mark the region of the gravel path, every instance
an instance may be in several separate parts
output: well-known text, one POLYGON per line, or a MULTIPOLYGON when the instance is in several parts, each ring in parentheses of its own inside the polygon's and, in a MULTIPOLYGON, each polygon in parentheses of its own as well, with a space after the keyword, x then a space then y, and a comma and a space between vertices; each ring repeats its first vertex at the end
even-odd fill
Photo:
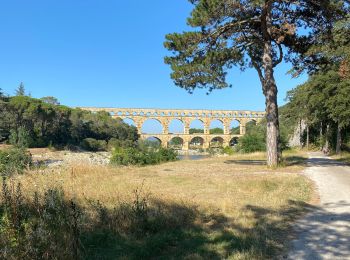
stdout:
POLYGON ((320 196, 320 204, 312 209, 304 218, 298 221, 295 228, 297 233, 297 238, 292 243, 292 249, 288 255, 288 259, 350 259, 350 167, 335 161, 322 155, 321 153, 310 153, 308 163, 308 167, 305 171, 305 175, 315 182, 320 196))

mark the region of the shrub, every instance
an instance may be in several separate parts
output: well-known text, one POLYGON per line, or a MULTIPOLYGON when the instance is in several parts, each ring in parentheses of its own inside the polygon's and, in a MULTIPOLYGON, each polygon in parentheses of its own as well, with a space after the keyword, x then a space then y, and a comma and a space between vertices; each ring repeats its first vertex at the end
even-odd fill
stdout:
POLYGON ((254 133, 247 133, 247 134, 240 138, 239 141, 239 150, 245 153, 249 153, 259 151, 265 151, 266 149, 265 139, 263 135, 259 135, 254 133))
POLYGON ((51 190, 47 190, 44 194, 40 196, 36 193, 31 200, 23 197, 20 184, 16 185, 12 183, 9 184, 3 179, 2 188, 2 192, 0 202, 0 259, 79 259, 81 255, 81 250, 79 238, 80 216, 80 211, 74 202, 65 201, 63 191, 57 189, 51 190))
POLYGON ((113 150, 114 148, 125 147, 135 147, 135 142, 132 140, 122 140, 115 138, 110 138, 107 145, 108 150, 113 150))
POLYGON ((81 143, 81 147, 84 149, 88 151, 105 151, 107 148, 107 142, 104 140, 97 140, 93 138, 85 138, 81 143))
POLYGON ((133 147, 125 148, 120 147, 115 149, 112 153, 111 164, 122 165, 137 165, 141 166, 146 165, 158 164, 163 162, 174 161, 177 159, 177 154, 174 150, 170 149, 164 148, 155 149, 151 147, 141 147, 143 148, 137 147, 138 148, 133 147))
POLYGON ((9 176, 15 173, 22 173, 25 168, 31 165, 32 161, 32 159, 31 155, 28 151, 23 148, 12 148, 4 150, 0 150, 0 174, 4 176, 9 176))
POLYGON ((234 153, 234 149, 231 147, 229 146, 227 146, 223 148, 223 153, 229 155, 233 155, 234 153))
POLYGON ((25 127, 20 126, 17 131, 13 129, 10 131, 10 135, 9 139, 10 143, 11 144, 18 147, 29 147, 33 145, 33 141, 29 133, 25 128, 25 127))

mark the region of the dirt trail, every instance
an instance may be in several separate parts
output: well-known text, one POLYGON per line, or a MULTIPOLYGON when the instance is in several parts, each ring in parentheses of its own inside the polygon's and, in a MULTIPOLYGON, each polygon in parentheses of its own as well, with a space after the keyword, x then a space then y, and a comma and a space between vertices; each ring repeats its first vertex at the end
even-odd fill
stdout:
POLYGON ((304 173, 308 177, 315 182, 320 196, 320 204, 312 209, 305 217, 297 222, 295 227, 297 234, 297 238, 292 243, 292 248, 287 259, 350 259, 350 167, 324 156, 320 153, 309 153, 308 166, 304 173))

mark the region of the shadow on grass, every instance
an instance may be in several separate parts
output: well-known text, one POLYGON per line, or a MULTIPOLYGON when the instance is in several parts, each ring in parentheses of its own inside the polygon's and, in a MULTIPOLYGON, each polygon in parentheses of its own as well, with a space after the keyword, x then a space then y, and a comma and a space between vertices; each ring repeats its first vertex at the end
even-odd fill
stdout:
MULTIPOLYGON (((298 165, 306 165, 307 160, 305 157, 297 156, 288 156, 284 157, 282 162, 281 167, 293 166, 298 165)), ((249 166, 261 166, 266 165, 266 160, 226 160, 225 163, 228 164, 246 165, 249 166)))
POLYGON ((204 212, 193 206, 165 202, 158 200, 153 200, 149 205, 144 215, 135 216, 135 212, 132 207, 127 209, 119 206, 112 210, 108 210, 103 214, 99 214, 97 218, 89 219, 87 226, 83 226, 80 238, 83 246, 83 254, 86 259, 216 259, 222 259, 239 256, 245 259, 270 259, 279 256, 285 249, 289 240, 291 240, 290 223, 305 211, 306 204, 289 200, 288 206, 280 210, 273 210, 252 205, 248 205, 241 209, 247 219, 241 222, 247 221, 253 225, 241 225, 239 221, 235 221, 220 213, 210 214, 204 212))
POLYGON ((335 161, 336 161, 342 164, 343 165, 350 166, 350 156, 346 157, 343 157, 335 159, 335 161))
POLYGON ((307 162, 308 166, 319 167, 329 167, 333 166, 337 167, 341 167, 349 165, 347 160, 345 159, 347 158, 341 159, 335 159, 337 160, 321 157, 313 157, 307 160, 307 162))
POLYGON ((266 160, 227 160, 223 163, 230 164, 247 165, 258 165, 256 166, 262 165, 266 165, 266 160))
POLYGON ((283 158, 283 162, 285 165, 286 166, 292 166, 299 165, 306 166, 307 164, 307 158, 300 156, 287 156, 283 158))

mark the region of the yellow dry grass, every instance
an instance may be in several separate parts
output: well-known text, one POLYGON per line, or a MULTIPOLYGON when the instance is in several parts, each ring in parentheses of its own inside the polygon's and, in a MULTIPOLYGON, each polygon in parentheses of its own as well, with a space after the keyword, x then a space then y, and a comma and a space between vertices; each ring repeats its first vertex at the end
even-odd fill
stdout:
POLYGON ((33 171, 28 174, 16 177, 23 185, 24 191, 31 192, 61 186, 69 197, 73 197, 83 203, 88 199, 98 200, 111 206, 120 200, 129 199, 133 190, 143 185, 143 189, 153 197, 174 201, 183 201, 209 208, 214 208, 229 214, 245 205, 254 205, 278 207, 284 204, 287 199, 294 199, 306 194, 299 194, 300 187, 290 184, 298 182, 307 184, 306 180, 297 173, 301 171, 302 166, 298 165, 270 170, 263 165, 264 155, 260 153, 213 158, 195 161, 179 161, 155 166, 139 167, 120 167, 98 166, 79 164, 57 170, 50 169, 33 171))

